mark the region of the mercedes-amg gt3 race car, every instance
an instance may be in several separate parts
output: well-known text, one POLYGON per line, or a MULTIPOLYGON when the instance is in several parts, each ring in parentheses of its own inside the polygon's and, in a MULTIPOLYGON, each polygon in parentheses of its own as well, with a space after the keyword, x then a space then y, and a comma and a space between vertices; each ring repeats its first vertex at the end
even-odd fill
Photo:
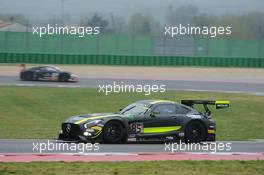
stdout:
POLYGON ((51 81, 68 82, 77 82, 78 80, 78 76, 70 72, 67 72, 62 70, 55 66, 41 66, 37 67, 33 67, 28 69, 23 69, 20 73, 20 79, 26 81, 51 81))
POLYGON ((230 101, 188 100, 182 100, 180 104, 175 102, 163 100, 142 100, 131 104, 124 108, 118 113, 102 113, 72 116, 63 123, 62 122, 61 131, 58 138, 60 140, 71 140, 81 142, 117 143, 123 143, 137 141, 135 142, 154 141, 172 141, 181 140, 188 143, 197 143, 203 141, 215 141, 216 124, 211 117, 211 112, 208 107, 208 105, 215 105, 216 109, 229 108, 230 101), (203 112, 200 112, 193 107, 197 104, 203 105, 203 112))

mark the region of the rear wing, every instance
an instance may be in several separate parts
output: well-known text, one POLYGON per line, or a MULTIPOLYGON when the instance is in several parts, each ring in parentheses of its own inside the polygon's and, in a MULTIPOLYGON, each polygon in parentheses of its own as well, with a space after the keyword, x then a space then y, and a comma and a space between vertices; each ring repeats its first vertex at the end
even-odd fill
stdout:
POLYGON ((208 116, 212 115, 211 114, 211 112, 209 108, 208 109, 208 105, 215 105, 216 109, 220 109, 229 108, 230 106, 230 101, 218 100, 220 101, 206 100, 181 100, 181 104, 183 104, 190 107, 194 108, 193 106, 196 104, 200 104, 204 106, 205 111, 205 115, 208 116))
POLYGON ((204 100, 181 100, 181 104, 187 105, 188 106, 193 107, 194 104, 212 105, 215 105, 216 107, 216 109, 220 109, 227 108, 230 106, 230 101, 220 101, 204 100))

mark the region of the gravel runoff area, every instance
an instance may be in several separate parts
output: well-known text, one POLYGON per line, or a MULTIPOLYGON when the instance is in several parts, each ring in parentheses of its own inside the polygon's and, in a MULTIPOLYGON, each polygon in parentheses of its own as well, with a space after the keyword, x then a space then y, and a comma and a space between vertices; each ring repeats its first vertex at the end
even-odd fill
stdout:
MULTIPOLYGON (((61 69, 75 73, 81 77, 94 78, 100 78, 139 79, 162 80, 174 80, 197 81, 225 82, 244 83, 255 83, 264 84, 264 69, 244 68, 217 68, 195 67, 144 67, 122 66, 110 66, 88 65, 58 65, 61 69)), ((18 76, 20 69, 19 64, 5 65, 7 64, 0 64, 0 76, 18 76)), ((30 67, 34 65, 26 65, 30 67)))

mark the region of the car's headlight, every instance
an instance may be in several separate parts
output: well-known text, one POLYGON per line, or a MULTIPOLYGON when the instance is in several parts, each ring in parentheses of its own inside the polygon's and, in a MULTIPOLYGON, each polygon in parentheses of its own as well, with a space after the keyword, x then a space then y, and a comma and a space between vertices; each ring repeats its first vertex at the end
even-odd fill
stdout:
POLYGON ((91 127, 92 126, 96 125, 102 121, 100 120, 94 120, 92 121, 91 121, 87 123, 84 124, 84 127, 87 128, 91 127))

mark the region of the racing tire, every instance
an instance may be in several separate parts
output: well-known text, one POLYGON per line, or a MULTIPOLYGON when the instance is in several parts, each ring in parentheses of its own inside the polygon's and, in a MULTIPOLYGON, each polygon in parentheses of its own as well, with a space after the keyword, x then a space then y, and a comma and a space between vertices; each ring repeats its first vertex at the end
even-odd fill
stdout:
POLYGON ((124 143, 126 139, 125 138, 125 130, 123 126, 120 122, 114 121, 110 121, 104 126, 103 131, 103 142, 106 143, 111 144, 124 143))
POLYGON ((206 134, 206 130, 203 124, 199 121, 192 121, 188 124, 187 125, 185 129, 185 133, 184 136, 185 134, 184 141, 186 143, 199 143, 204 140, 205 140, 206 134))
POLYGON ((70 74, 68 73, 61 73, 59 76, 59 81, 61 82, 65 82, 69 81, 70 77, 70 74))
POLYGON ((34 77, 33 79, 34 76, 32 72, 24 72, 21 77, 22 80, 27 81, 33 81, 34 77))

